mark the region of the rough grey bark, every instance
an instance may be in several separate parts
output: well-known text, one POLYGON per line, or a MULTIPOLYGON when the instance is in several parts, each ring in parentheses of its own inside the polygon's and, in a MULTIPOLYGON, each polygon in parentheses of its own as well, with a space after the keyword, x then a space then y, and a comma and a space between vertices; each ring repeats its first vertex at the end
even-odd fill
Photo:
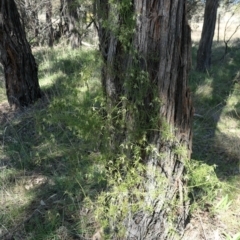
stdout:
POLYGON ((198 50, 197 53, 197 61, 196 70, 201 71, 205 71, 205 70, 210 68, 211 64, 211 51, 215 28, 217 15, 217 12, 219 0, 207 0, 206 3, 204 15, 204 20, 202 32, 198 50))
POLYGON ((9 101, 10 105, 16 105, 17 107, 26 106, 34 102, 41 97, 41 93, 37 74, 38 72, 36 63, 31 51, 30 45, 28 43, 26 39, 25 33, 21 25, 19 14, 16 6, 14 0, 2 0, 0 3, 0 12, 1 16, 0 21, 0 52, 1 54, 0 59, 2 64, 4 68, 4 72, 6 87, 7 96, 9 101))
POLYGON ((112 151, 117 151, 120 144, 125 141, 130 133, 139 132, 139 129, 145 128, 148 145, 155 146, 155 152, 149 153, 143 151, 142 160, 146 165, 145 189, 150 194, 145 200, 146 206, 150 206, 154 209, 151 213, 143 209, 134 214, 130 213, 124 224, 126 228, 126 234, 125 239, 175 239, 176 235, 181 235, 184 229, 188 215, 188 206, 186 184, 184 177, 184 161, 190 158, 192 133, 191 128, 191 121, 193 112, 188 84, 188 75, 190 67, 190 50, 191 46, 190 29, 187 22, 186 11, 186 1, 174 0, 167 1, 163 0, 132 0, 132 11, 137 14, 134 34, 127 41, 130 46, 126 51, 117 34, 125 25, 124 18, 108 0, 97 0, 98 7, 100 48, 105 64, 102 71, 102 83, 108 104, 109 113, 126 106, 125 127, 118 133, 118 123, 113 122, 114 130, 112 134, 112 151), (154 119, 158 119, 155 129, 146 127, 154 119), (100 24, 109 19, 114 26, 114 31, 105 24, 100 24), (142 82, 139 78, 141 71, 145 72, 148 79, 142 82), (167 124, 170 137, 164 137, 165 124, 167 124), (177 149, 183 147, 186 151, 186 155, 177 153, 177 149), (159 193, 157 197, 151 198, 151 191, 159 193), (129 77, 131 69, 137 69, 133 74, 133 78, 129 77), (122 95, 128 102, 123 107, 122 95), (160 100, 160 105, 154 101, 156 97, 160 100), (162 181, 157 181, 160 174, 162 181))

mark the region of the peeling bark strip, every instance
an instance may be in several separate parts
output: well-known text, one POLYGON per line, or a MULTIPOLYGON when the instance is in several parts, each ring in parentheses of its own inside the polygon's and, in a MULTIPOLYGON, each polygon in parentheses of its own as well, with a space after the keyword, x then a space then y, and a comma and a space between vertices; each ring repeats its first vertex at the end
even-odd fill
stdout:
MULTIPOLYGON (((99 26, 100 47, 105 63, 103 70, 103 86, 110 108, 121 106, 121 95, 127 98, 125 126, 121 130, 126 132, 121 135, 127 137, 132 133, 136 132, 145 127, 147 142, 156 148, 152 153, 143 152, 142 160, 146 165, 145 188, 147 192, 145 202, 146 206, 154 208, 152 212, 143 209, 134 214, 130 212, 125 220, 126 234, 125 239, 153 240, 164 239, 177 239, 176 235, 180 236, 184 230, 188 214, 188 206, 186 184, 184 177, 184 162, 190 158, 192 143, 191 123, 193 112, 191 101, 190 92, 187 85, 191 54, 190 53, 191 44, 190 29, 187 22, 186 12, 186 1, 178 0, 132 0, 132 10, 136 16, 135 31, 129 41, 131 46, 126 49, 118 35, 122 28, 127 24, 121 14, 114 13, 116 23, 114 30, 101 23, 110 19, 113 11, 112 1, 98 0, 100 28, 99 26), (149 84, 142 83, 139 77, 141 71, 146 72, 149 84), (150 126, 149 121, 158 118, 158 126, 150 126), (131 70, 137 68, 134 77, 129 77, 131 70), (156 96, 161 101, 160 105, 155 103, 156 96), (168 136, 164 136, 167 124, 168 136), (185 148, 185 153, 179 151, 185 148), (130 106, 134 106, 134 111, 130 106)), ((112 141, 115 146, 114 151, 125 139, 113 137, 112 141)), ((114 134, 119 134, 116 126, 114 134)))
POLYGON ((205 70, 210 68, 211 64, 211 51, 215 28, 217 15, 217 12, 219 0, 207 0, 206 3, 204 15, 204 20, 202 32, 198 50, 197 53, 197 64, 196 69, 199 71, 205 71, 205 70))
POLYGON ((1 54, 0 59, 2 64, 4 68, 4 72, 6 85, 6 90, 9 103, 18 107, 26 106, 34 102, 41 97, 41 93, 38 81, 37 71, 38 72, 36 63, 31 51, 31 49, 26 39, 25 33, 21 25, 19 14, 16 6, 14 0, 2 0, 0 3, 0 12, 1 16, 0 21, 0 52, 1 54))

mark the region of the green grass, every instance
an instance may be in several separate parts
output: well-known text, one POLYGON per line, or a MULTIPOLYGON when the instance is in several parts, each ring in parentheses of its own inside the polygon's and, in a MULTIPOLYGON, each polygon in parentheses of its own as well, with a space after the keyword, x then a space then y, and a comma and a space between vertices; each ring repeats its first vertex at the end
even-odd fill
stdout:
MULTIPOLYGON (((234 213, 240 209, 239 199, 240 193, 239 183, 240 179, 240 152, 239 148, 240 144, 240 104, 240 82, 238 78, 239 74, 240 52, 239 46, 232 46, 229 50, 228 54, 223 58, 224 47, 220 44, 214 43, 213 48, 212 67, 207 73, 199 73, 194 70, 195 64, 190 77, 190 86, 192 90, 195 110, 195 115, 193 125, 194 136, 193 139, 193 152, 192 157, 198 161, 210 166, 214 166, 216 174, 219 180, 226 185, 221 193, 215 200, 210 203, 214 206, 223 199, 229 196, 229 203, 228 210, 221 206, 222 210, 219 216, 226 225, 228 230, 233 235, 238 233, 240 228, 239 219, 234 213)), ((193 59, 196 59, 196 45, 193 49, 193 59)))
POLYGON ((23 112, 19 112, 1 126, 0 133, 4 142, 0 148, 1 159, 5 158, 3 169, 0 173, 2 185, 0 192, 0 217, 1 221, 0 229, 3 233, 7 230, 14 233, 14 228, 24 221, 24 225, 18 227, 17 232, 25 239, 59 239, 59 229, 64 229, 68 240, 77 235, 88 238, 92 236, 94 230, 94 224, 87 227, 92 221, 91 211, 85 208, 83 202, 85 198, 92 199, 106 186, 105 174, 101 157, 98 153, 101 136, 101 119, 98 113, 100 93, 100 63, 96 51, 82 50, 75 51, 57 48, 52 50, 45 50, 34 53, 39 65, 40 84, 44 94, 44 98, 40 100, 33 106, 23 112), (46 204, 41 206, 41 201, 46 204), (33 216, 27 221, 28 216, 33 216))
MULTIPOLYGON (((239 122, 238 113, 240 109, 239 100, 239 88, 240 82, 235 79, 238 73, 238 64, 240 61, 239 47, 233 47, 224 60, 215 60, 215 61, 211 69, 206 74, 193 71, 190 77, 190 86, 193 92, 195 112, 194 127, 194 144, 193 159, 204 159, 204 162, 217 165, 216 171, 220 178, 230 176, 229 171, 234 168, 238 172, 239 157, 235 156, 238 150, 239 122), (225 164, 229 161, 232 164, 225 164)), ((223 47, 219 46, 213 48, 213 58, 220 59, 221 53, 223 47)), ((193 55, 194 57, 197 49, 193 49, 193 55)))
MULTIPOLYGON (((56 47, 52 49, 44 48, 34 52, 39 68, 39 78, 44 97, 33 106, 23 111, 9 114, 0 127, 0 234, 10 232, 17 238, 31 240, 91 238, 94 232, 100 228, 94 216, 94 208, 97 203, 96 199, 105 189, 110 176, 106 175, 105 165, 108 160, 105 149, 104 129, 105 123, 101 113, 102 95, 100 76, 100 58, 96 50, 71 50, 66 47, 56 47)), ((236 46, 231 48, 224 60, 219 60, 223 51, 223 46, 214 44, 213 55, 213 67, 208 73, 198 73, 193 70, 190 76, 190 86, 192 90, 195 112, 193 127, 194 132, 192 161, 191 166, 191 179, 189 183, 193 189, 196 207, 205 207, 206 203, 213 206, 220 202, 217 209, 212 209, 220 214, 232 235, 237 234, 240 227, 236 217, 234 217, 234 209, 240 209, 237 199, 240 195, 239 177, 240 113, 240 81, 238 77, 238 68, 240 60, 240 49, 236 46), (229 188, 220 193, 217 188, 221 179, 229 188), (218 210, 225 209, 224 213, 218 210)), ((0 102, 6 101, 4 84, 0 82, 0 102)), ((193 63, 196 56, 196 49, 193 47, 193 63)))

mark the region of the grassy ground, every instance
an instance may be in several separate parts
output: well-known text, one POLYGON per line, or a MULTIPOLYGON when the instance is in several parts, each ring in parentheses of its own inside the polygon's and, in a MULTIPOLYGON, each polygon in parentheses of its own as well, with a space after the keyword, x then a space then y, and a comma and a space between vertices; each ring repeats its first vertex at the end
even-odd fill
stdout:
POLYGON ((39 76, 42 89, 45 97, 32 107, 21 112, 14 112, 2 110, 2 121, 0 133, 1 138, 0 155, 0 234, 13 234, 16 239, 79 239, 80 237, 89 238, 96 229, 91 218, 90 209, 83 208, 83 201, 94 199, 95 195, 105 186, 104 174, 97 152, 101 133, 98 128, 101 120, 96 113, 98 108, 97 91, 99 87, 99 63, 97 53, 91 50, 71 51, 65 48, 53 50, 41 50, 34 53, 39 64, 39 76))
MULTIPOLYGON (((211 204, 219 207, 217 218, 214 230, 224 234, 217 234, 222 238, 202 238, 205 239, 239 239, 240 225, 240 214, 239 216, 240 205, 239 201, 240 197, 240 114, 240 80, 239 76, 240 46, 237 44, 231 45, 228 53, 225 57, 223 43, 218 43, 214 42, 213 49, 212 64, 212 69, 205 73, 194 72, 195 62, 193 62, 193 70, 190 77, 190 84, 193 94, 195 112, 193 128, 194 128, 193 147, 193 151, 192 158, 214 167, 218 178, 221 182, 225 183, 225 190, 211 204), (229 231, 230 235, 223 235, 229 231)), ((196 59, 197 45, 193 44, 193 60, 196 59)))
MULTIPOLYGON (((90 239, 99 227, 95 220, 92 209, 96 197, 106 186, 106 174, 104 169, 105 159, 99 151, 105 147, 100 145, 103 136, 102 132, 104 124, 98 114, 101 106, 100 73, 100 59, 97 52, 89 49, 70 50, 65 46, 52 49, 40 49, 33 51, 39 66, 39 78, 44 97, 33 106, 21 112, 11 110, 7 105, 4 93, 4 84, 0 83, 0 119, 1 123, 0 130, 0 236, 6 238, 34 240, 61 239, 90 239)), ((239 165, 240 157, 240 76, 239 72, 240 52, 240 47, 236 45, 231 47, 226 57, 222 58, 224 50, 222 44, 214 44, 213 55, 213 68, 205 74, 201 74, 194 71, 194 65, 190 80, 190 84, 193 94, 195 108, 193 150, 192 158, 199 162, 215 167, 215 171, 219 180, 227 185, 212 202, 203 202, 200 221, 204 221, 203 215, 204 211, 217 219, 214 231, 218 230, 219 239, 234 239, 240 228, 240 202, 240 169, 239 165)), ((195 59, 197 44, 193 48, 193 59, 195 59)), ((200 203, 196 201, 196 206, 200 208, 200 203)), ((192 234, 188 239, 194 239, 192 234)), ((204 227, 208 227, 205 220, 204 227)))

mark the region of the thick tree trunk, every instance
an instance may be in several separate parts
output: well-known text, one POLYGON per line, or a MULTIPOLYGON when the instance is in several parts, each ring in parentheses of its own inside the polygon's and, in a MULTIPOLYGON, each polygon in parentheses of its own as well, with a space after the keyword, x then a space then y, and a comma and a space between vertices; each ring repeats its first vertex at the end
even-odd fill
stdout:
POLYGON ((175 239, 176 235, 182 235, 188 216, 188 205, 186 185, 184 177, 184 162, 190 158, 192 133, 191 128, 191 122, 193 111, 191 101, 190 92, 187 86, 188 73, 190 68, 190 50, 191 44, 190 29, 187 23, 186 10, 186 1, 172 0, 168 1, 160 0, 134 0, 130 10, 137 14, 134 34, 121 42, 121 29, 130 23, 125 22, 125 16, 119 13, 117 7, 106 0, 99 0, 98 4, 100 25, 99 29, 100 47, 105 64, 102 80, 104 91, 108 102, 109 112, 113 113, 124 108, 126 113, 121 120, 125 120, 125 127, 119 127, 118 122, 113 121, 112 144, 111 149, 117 153, 118 147, 131 135, 131 141, 137 141, 141 134, 146 136, 147 143, 154 147, 154 151, 150 153, 144 150, 142 154, 142 162, 146 164, 145 188, 147 192, 145 202, 148 207, 153 209, 153 211, 140 210, 135 214, 130 213, 125 222, 126 232, 125 239, 175 239), (110 19, 114 30, 100 23, 110 19))
POLYGON ((219 0, 207 0, 206 3, 204 15, 204 22, 201 37, 197 54, 197 64, 196 69, 199 71, 205 71, 205 70, 210 68, 211 64, 211 51, 215 28, 216 23, 217 11, 219 0))
POLYGON ((18 12, 15 4, 14 0, 2 0, 0 3, 1 12, 0 27, 0 44, 1 62, 4 68, 4 72, 6 85, 6 89, 8 100, 11 105, 16 105, 17 107, 26 106, 34 102, 41 97, 41 93, 38 81, 37 70, 37 66, 34 58, 32 54, 31 49, 26 39, 25 33, 21 25, 18 12))

